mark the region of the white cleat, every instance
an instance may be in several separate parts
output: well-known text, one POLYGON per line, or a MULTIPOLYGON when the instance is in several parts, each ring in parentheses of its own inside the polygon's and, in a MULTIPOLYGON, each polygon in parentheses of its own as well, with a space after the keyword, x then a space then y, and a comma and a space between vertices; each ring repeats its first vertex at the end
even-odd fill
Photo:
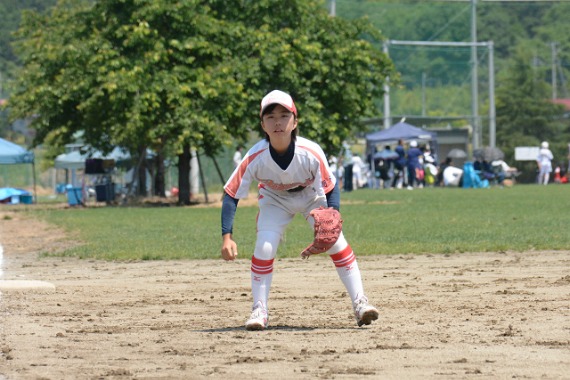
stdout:
POLYGON ((377 309, 369 304, 368 305, 368 300, 366 296, 362 296, 355 301, 353 306, 356 320, 359 327, 363 325, 370 325, 373 321, 378 319, 379 313, 377 309))
POLYGON ((254 306, 251 313, 250 317, 245 324, 246 330, 251 331, 257 331, 264 330, 268 325, 268 314, 267 310, 259 300, 254 306))

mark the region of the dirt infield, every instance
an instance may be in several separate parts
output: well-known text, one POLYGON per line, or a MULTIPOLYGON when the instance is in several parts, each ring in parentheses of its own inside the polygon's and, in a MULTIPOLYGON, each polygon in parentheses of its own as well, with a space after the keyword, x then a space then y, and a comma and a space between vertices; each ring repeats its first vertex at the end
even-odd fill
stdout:
POLYGON ((328 257, 276 260, 273 287, 270 299, 270 328, 262 332, 247 332, 242 328, 250 309, 249 260, 227 263, 221 260, 117 263, 65 258, 38 258, 38 251, 60 249, 67 244, 61 232, 35 221, 26 221, 13 214, 6 220, 0 211, 0 241, 4 249, 2 280, 39 280, 54 283, 55 291, 3 292, 0 301, 0 379, 268 379, 412 379, 569 379, 570 371, 570 252, 476 253, 449 255, 405 255, 358 258, 369 299, 381 309, 379 322, 359 329, 353 319, 349 300, 328 257))

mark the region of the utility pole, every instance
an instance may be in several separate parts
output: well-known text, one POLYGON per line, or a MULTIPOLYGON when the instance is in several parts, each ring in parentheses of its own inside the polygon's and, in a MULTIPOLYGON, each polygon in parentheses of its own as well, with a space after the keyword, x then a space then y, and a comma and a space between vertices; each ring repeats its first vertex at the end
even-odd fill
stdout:
POLYGON ((496 147, 496 120, 495 97, 495 90, 494 55, 494 43, 491 41, 488 42, 489 60, 488 64, 489 68, 489 146, 493 148, 496 147))
MULTIPOLYGON (((384 129, 388 129, 391 125, 390 104, 390 94, 389 77, 386 77, 383 88, 384 90, 384 129)), ((388 56, 388 41, 383 42, 383 51, 386 56, 388 56)))
POLYGON ((552 98, 553 100, 557 99, 557 54, 556 43, 552 41, 551 46, 551 53, 552 57, 551 68, 552 92, 552 98))
POLYGON ((335 0, 331 0, 330 12, 330 16, 335 17, 336 17, 336 2, 335 0))
POLYGON ((472 136, 472 144, 474 150, 479 148, 481 142, 480 137, 481 133, 481 129, 479 125, 478 104, 478 81, 477 42, 476 8, 477 0, 471 0, 471 38, 472 42, 471 49, 472 78, 472 84, 471 88, 472 92, 472 99, 471 103, 472 113, 472 125, 473 129, 472 136))
POLYGON ((422 116, 426 116, 426 79, 427 75, 426 72, 423 72, 422 75, 422 116))

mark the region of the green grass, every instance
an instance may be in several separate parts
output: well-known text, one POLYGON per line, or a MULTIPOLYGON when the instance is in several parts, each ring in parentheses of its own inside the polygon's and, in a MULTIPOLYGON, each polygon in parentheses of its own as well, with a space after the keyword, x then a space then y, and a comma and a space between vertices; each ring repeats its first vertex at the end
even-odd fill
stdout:
MULTIPOLYGON (((481 252, 499 251, 562 250, 570 248, 570 235, 566 231, 568 223, 567 199, 570 186, 560 185, 541 186, 535 185, 517 185, 512 188, 470 189, 433 188, 410 191, 362 190, 341 194, 341 211, 344 221, 344 233, 358 256, 382 254, 481 252)), ((63 255, 110 260, 155 260, 216 258, 221 255, 220 208, 184 207, 145 207, 137 208, 115 207, 52 209, 31 206, 26 208, 31 215, 62 227, 84 244, 63 253, 63 255)), ((234 227, 234 235, 241 258, 248 258, 252 255, 255 239, 255 221, 257 207, 238 206, 234 227)), ((299 253, 312 239, 312 232, 299 214, 288 228, 279 250, 278 257, 298 257, 299 253)))

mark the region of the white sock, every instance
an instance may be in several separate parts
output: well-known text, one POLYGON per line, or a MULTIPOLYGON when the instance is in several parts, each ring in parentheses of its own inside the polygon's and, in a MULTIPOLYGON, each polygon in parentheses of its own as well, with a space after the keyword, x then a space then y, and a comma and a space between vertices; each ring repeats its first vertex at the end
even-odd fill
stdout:
POLYGON ((356 301, 359 297, 364 295, 362 280, 360 271, 354 254, 349 244, 346 248, 338 253, 330 255, 336 267, 337 272, 340 278, 348 292, 352 302, 356 301))
POLYGON ((254 308, 259 301, 267 309, 268 300, 273 274, 273 259, 269 260, 260 260, 254 256, 252 257, 251 274, 251 284, 254 308))

